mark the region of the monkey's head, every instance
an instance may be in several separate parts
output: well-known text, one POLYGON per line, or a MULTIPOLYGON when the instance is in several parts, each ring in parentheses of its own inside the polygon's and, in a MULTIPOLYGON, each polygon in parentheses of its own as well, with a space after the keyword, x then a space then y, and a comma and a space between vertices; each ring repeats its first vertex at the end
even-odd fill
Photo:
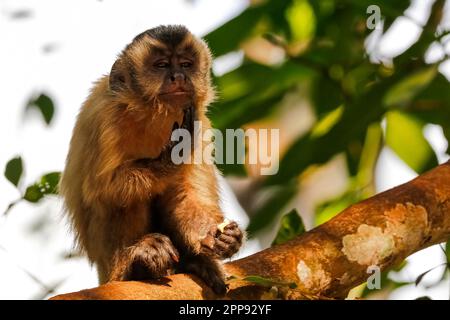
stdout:
POLYGON ((184 26, 175 25, 161 26, 146 31, 135 37, 119 56, 112 68, 109 78, 109 87, 113 95, 119 99, 129 100, 139 99, 138 104, 144 107, 150 107, 157 102, 163 105, 183 108, 192 104, 197 107, 202 107, 209 103, 214 94, 211 84, 210 70, 211 66, 211 56, 210 51, 205 42, 191 34, 184 26))

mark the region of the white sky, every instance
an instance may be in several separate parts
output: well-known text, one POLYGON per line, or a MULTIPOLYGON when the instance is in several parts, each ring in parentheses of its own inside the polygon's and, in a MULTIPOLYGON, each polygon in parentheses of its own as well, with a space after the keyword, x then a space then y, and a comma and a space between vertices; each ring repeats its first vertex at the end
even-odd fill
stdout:
MULTIPOLYGON (((184 24, 194 33, 201 36, 243 10, 248 2, 241 0, 217 1, 155 1, 73 0, 69 1, 53 0, 28 1, 20 0, 0 0, 0 75, 0 168, 4 168, 7 161, 16 155, 23 156, 26 172, 22 187, 32 183, 44 172, 62 170, 74 121, 80 107, 87 95, 92 82, 109 71, 117 53, 137 34, 151 27, 161 24, 184 24), (25 104, 32 93, 48 92, 56 103, 57 111, 52 126, 48 128, 37 114, 25 118, 23 112, 25 104), (20 9, 31 9, 33 16, 28 19, 11 20, 8 14, 20 9), (50 54, 42 55, 42 47, 48 44, 56 44, 56 50, 50 54)), ((58 255, 71 249, 71 238, 58 214, 60 203, 55 199, 49 199, 35 207, 22 202, 11 211, 7 218, 0 217, 0 299, 27 299, 36 297, 41 288, 21 269, 27 269, 48 285, 52 285, 63 279, 68 278, 56 293, 62 293, 97 286, 96 274, 83 259, 63 260, 58 255), (48 226, 37 234, 32 232, 34 226, 43 216, 49 220, 48 226)), ((377 169, 377 189, 381 191, 407 181, 416 175, 386 148, 382 154, 377 169)), ((440 263, 442 257, 439 248, 433 247, 415 255, 410 261, 416 261, 402 276, 412 279, 423 271, 440 263)), ((387 48, 386 55, 393 54, 402 48, 402 44, 414 39, 414 28, 408 28, 403 24, 382 48, 387 48)), ((425 134, 439 155, 440 163, 449 157, 445 156, 446 141, 439 127, 428 126, 425 134)), ((19 197, 17 190, 4 179, 0 179, 0 212, 13 200, 19 197)), ((224 210, 243 224, 247 222, 231 196, 224 195, 224 210)), ((215 65, 215 70, 222 73, 240 61, 242 56, 237 54, 215 65)), ((422 289, 409 289, 395 294, 393 298, 414 298, 424 293, 422 289)), ((447 298, 448 287, 430 292, 433 298, 447 298)), ((420 14, 426 11, 422 6, 428 0, 417 0, 417 9, 410 14, 420 14)), ((247 253, 260 249, 257 243, 251 243, 247 253)))

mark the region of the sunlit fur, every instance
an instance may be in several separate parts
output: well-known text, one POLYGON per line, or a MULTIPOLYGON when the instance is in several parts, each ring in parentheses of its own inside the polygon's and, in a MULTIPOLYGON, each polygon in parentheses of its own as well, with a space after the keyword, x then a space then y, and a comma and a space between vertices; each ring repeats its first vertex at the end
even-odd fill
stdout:
MULTIPOLYGON (((133 245, 146 234, 153 232, 152 200, 158 197, 165 214, 160 220, 162 229, 170 238, 180 252, 187 251, 196 254, 200 252, 200 241, 207 233, 210 225, 223 222, 217 190, 215 167, 205 164, 179 166, 174 173, 166 174, 164 169, 156 171, 149 168, 136 166, 133 160, 145 158, 156 158, 169 140, 174 122, 182 123, 183 109, 169 101, 163 102, 158 98, 164 80, 163 75, 152 71, 151 61, 155 48, 170 50, 170 45, 152 37, 148 31, 134 39, 117 58, 110 75, 106 75, 96 82, 81 109, 74 129, 66 164, 60 185, 60 193, 64 197, 66 210, 70 218, 79 249, 86 253, 90 261, 97 265, 101 284, 109 280, 121 280, 117 274, 128 267, 129 262, 120 256, 121 250, 133 245), (111 87, 111 76, 121 76, 117 90, 111 87)), ((186 32, 181 42, 174 49, 182 51, 189 46, 195 55, 195 65, 189 77, 195 93, 193 101, 204 130, 209 128, 210 124, 205 114, 208 105, 214 97, 210 74, 211 62, 210 51, 203 41, 186 32)), ((177 26, 160 28, 184 28, 177 26)))

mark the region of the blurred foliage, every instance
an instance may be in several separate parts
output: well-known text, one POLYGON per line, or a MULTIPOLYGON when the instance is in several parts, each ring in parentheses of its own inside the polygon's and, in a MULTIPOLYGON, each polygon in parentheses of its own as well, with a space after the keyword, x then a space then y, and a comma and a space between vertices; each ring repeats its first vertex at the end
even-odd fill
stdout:
MULTIPOLYGON (((445 1, 435 1, 430 15, 417 42, 387 63, 377 62, 384 59, 373 59, 366 48, 366 41, 372 32, 386 33, 394 21, 403 14, 410 4, 409 0, 395 1, 328 0, 318 1, 297 0, 279 1, 258 1, 233 19, 205 36, 216 58, 240 50, 244 50, 244 61, 236 69, 215 78, 220 98, 211 108, 210 115, 214 126, 220 130, 243 127, 255 121, 275 118, 283 98, 292 91, 299 91, 311 105, 317 117, 315 125, 305 134, 300 135, 283 154, 278 174, 266 178, 262 188, 274 190, 264 203, 249 214, 251 218, 249 231, 253 233, 267 226, 284 208, 298 192, 296 180, 307 168, 325 163, 338 154, 345 154, 349 171, 352 176, 348 191, 341 197, 321 207, 317 222, 323 222, 348 205, 373 195, 373 172, 381 147, 386 144, 414 171, 421 173, 437 165, 437 158, 423 134, 424 126, 430 123, 441 125, 448 136, 450 128, 450 88, 447 79, 437 71, 442 60, 430 65, 425 62, 424 55, 431 44, 442 39, 443 30, 437 31, 445 1), (380 6, 383 21, 378 25, 383 30, 369 30, 366 26, 368 15, 365 11, 370 4, 380 6), (274 63, 270 58, 270 51, 266 60, 254 56, 251 50, 282 50, 284 56, 274 63), (384 136, 380 125, 386 121, 384 136)), ((246 169, 241 165, 221 165, 224 175, 247 175, 246 169)))
POLYGON ((27 201, 35 203, 42 199, 46 195, 57 194, 57 188, 60 177, 60 172, 52 172, 45 175, 41 177, 40 181, 28 187, 27 188, 23 197, 27 201))
POLYGON ((33 16, 33 12, 31 10, 27 9, 18 9, 20 10, 16 10, 9 13, 9 17, 14 20, 18 20, 27 19, 31 18, 33 16))
POLYGON ((293 289, 297 288, 297 284, 294 282, 281 282, 276 280, 270 279, 256 275, 252 275, 244 277, 237 277, 233 275, 232 275, 227 278, 227 282, 238 280, 243 281, 247 281, 258 285, 264 287, 268 287, 270 288, 274 286, 279 287, 290 287, 288 288, 293 289))
MULTIPOLYGON (((214 126, 221 130, 248 126, 257 121, 275 119, 286 95, 296 91, 308 101, 316 116, 316 122, 309 131, 298 136, 283 153, 278 174, 266 178, 253 192, 265 192, 265 199, 249 209, 250 223, 248 230, 251 236, 273 222, 299 192, 299 180, 304 172, 327 162, 338 154, 344 154, 350 175, 347 191, 336 198, 321 204, 316 208, 315 224, 321 224, 349 206, 374 194, 374 171, 381 148, 386 145, 406 164, 418 174, 425 172, 438 164, 437 157, 424 135, 424 128, 428 123, 441 125, 446 137, 450 138, 450 88, 448 80, 438 71, 439 65, 448 58, 447 53, 443 59, 431 64, 425 63, 425 54, 432 43, 441 42, 449 32, 439 27, 445 1, 438 0, 433 3, 430 15, 417 41, 399 55, 392 58, 380 57, 368 50, 368 40, 373 32, 379 32, 382 37, 411 4, 409 0, 324 0, 318 1, 298 0, 258 1, 240 14, 205 36, 216 58, 240 50, 244 52, 243 62, 237 68, 214 78, 220 98, 211 108, 210 115, 214 126), (376 27, 382 30, 369 30, 366 25, 368 5, 378 5, 383 19, 376 27), (281 51, 283 56, 274 62, 273 53, 281 51)), ((277 240, 297 229, 298 223, 293 214, 283 217, 277 240)), ((243 165, 223 165, 219 167, 226 176, 246 176, 250 174, 243 165)), ((392 289, 405 285, 391 280, 385 272, 381 281, 392 289)))
POLYGON ((297 210, 293 209, 293 210, 284 216, 283 216, 281 220, 281 224, 278 232, 272 244, 273 245, 283 244, 287 241, 292 239, 304 233, 305 231, 305 227, 301 218, 297 210))
POLYGON ((55 108, 54 104, 52 100, 47 94, 41 93, 39 96, 31 98, 28 103, 26 108, 26 112, 27 111, 33 108, 37 108, 42 115, 47 125, 49 125, 51 122, 53 118, 55 110, 55 108))
POLYGON ((27 187, 23 193, 20 188, 19 183, 22 176, 23 168, 22 157, 17 157, 12 159, 7 163, 4 174, 6 178, 14 184, 17 188, 21 195, 20 198, 10 203, 7 208, 4 214, 6 214, 18 203, 23 200, 25 200, 31 203, 37 203, 47 195, 56 195, 61 173, 59 172, 53 172, 45 174, 39 179, 39 181, 27 187))
POLYGON ((22 174, 23 170, 23 166, 21 157, 17 157, 12 159, 6 164, 6 166, 4 174, 7 179, 8 180, 15 186, 17 187, 20 181, 22 174))

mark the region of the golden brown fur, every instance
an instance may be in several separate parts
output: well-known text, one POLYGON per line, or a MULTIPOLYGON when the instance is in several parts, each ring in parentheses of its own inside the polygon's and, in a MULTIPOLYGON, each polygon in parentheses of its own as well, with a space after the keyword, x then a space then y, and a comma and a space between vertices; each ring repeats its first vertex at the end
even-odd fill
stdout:
POLYGON ((96 82, 88 98, 82 107, 75 126, 65 169, 60 185, 60 190, 74 229, 78 245, 97 266, 101 283, 111 280, 124 280, 138 278, 155 278, 171 273, 174 269, 194 272, 205 279, 219 294, 224 292, 223 276, 215 259, 229 257, 238 250, 243 235, 235 223, 231 223, 224 233, 217 231, 217 225, 224 220, 219 204, 214 166, 205 164, 189 164, 173 165, 167 157, 163 157, 167 152, 174 123, 183 123, 188 108, 195 109, 196 119, 201 121, 204 131, 211 126, 205 114, 206 109, 214 95, 210 78, 211 56, 205 43, 191 35, 183 26, 162 26, 147 31, 138 36, 122 52, 113 66, 110 74, 96 82), (190 94, 164 94, 165 91, 181 90, 178 86, 185 88, 190 94), (214 245, 204 246, 201 241, 208 237, 215 239, 214 245))

